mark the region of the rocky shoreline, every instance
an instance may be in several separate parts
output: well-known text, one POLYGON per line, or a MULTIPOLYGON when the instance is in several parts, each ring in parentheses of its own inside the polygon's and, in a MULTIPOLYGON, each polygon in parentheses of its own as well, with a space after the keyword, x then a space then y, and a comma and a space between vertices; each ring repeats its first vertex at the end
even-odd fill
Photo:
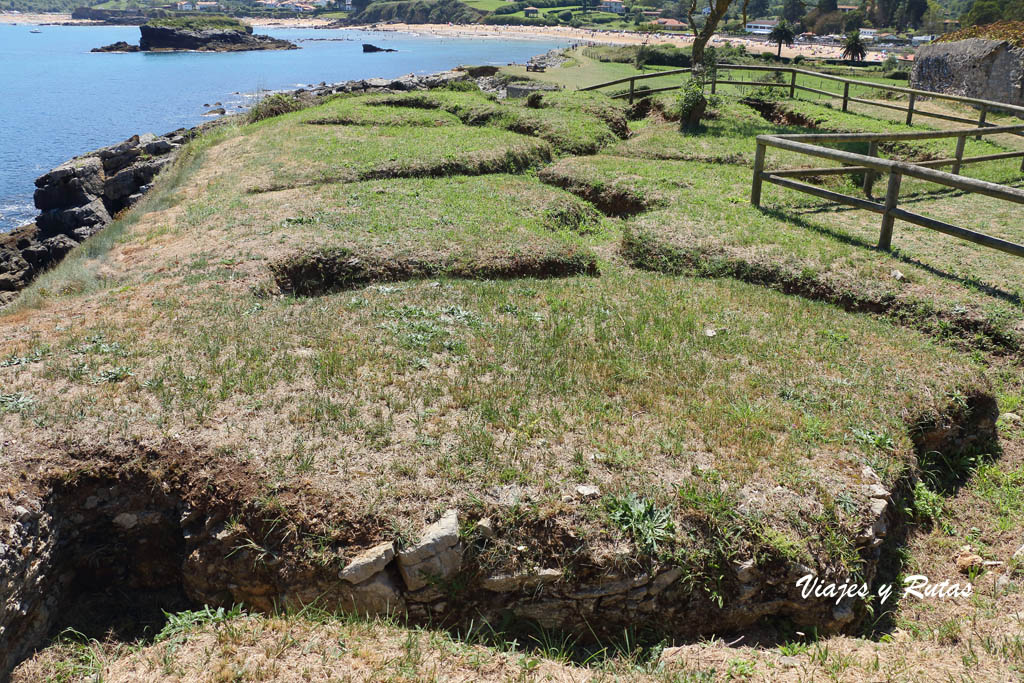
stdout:
MULTIPOLYGON (((122 212, 137 203, 150 188, 154 177, 174 159, 177 151, 189 140, 205 130, 244 115, 238 114, 217 119, 189 129, 180 129, 161 136, 150 133, 134 136, 116 144, 80 155, 42 175, 35 182, 34 204, 41 212, 34 222, 0 236, 0 307, 7 305, 26 287, 42 273, 59 263, 71 250, 102 229, 122 212)), ((400 92, 438 88, 453 82, 474 79, 485 89, 493 92, 497 89, 492 70, 459 69, 420 76, 412 74, 396 78, 375 78, 355 80, 283 92, 310 106, 330 95, 351 93, 400 92)))

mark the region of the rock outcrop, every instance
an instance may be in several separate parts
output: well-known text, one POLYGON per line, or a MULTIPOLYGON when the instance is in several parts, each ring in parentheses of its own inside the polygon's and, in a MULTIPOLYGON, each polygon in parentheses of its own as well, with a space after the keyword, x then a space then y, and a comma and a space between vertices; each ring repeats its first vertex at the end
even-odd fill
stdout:
POLYGON ((210 51, 217 52, 236 51, 300 49, 294 43, 264 35, 253 34, 251 27, 245 25, 244 30, 236 30, 228 28, 193 28, 171 27, 148 24, 140 26, 141 35, 139 47, 142 51, 210 51))
POLYGON ((148 134, 133 137, 115 145, 94 151, 66 162, 37 179, 34 203, 41 213, 34 223, 0 237, 0 305, 7 303, 39 274, 61 260, 70 250, 105 226, 116 214, 137 202, 148 189, 156 174, 172 160, 174 151, 192 136, 192 131, 181 130, 162 136, 148 134))
POLYGON ((1006 41, 972 38, 953 42, 941 42, 923 46, 917 49, 910 85, 914 88, 996 101, 1024 107, 1024 48, 1016 48, 1006 41))
MULTIPOLYGON (((116 214, 137 202, 148 189, 153 178, 172 158, 174 150, 207 126, 216 125, 228 117, 191 129, 184 129, 159 137, 152 134, 135 136, 115 145, 87 153, 61 165, 36 180, 35 205, 42 212, 35 222, 0 236, 0 306, 7 304, 38 275, 57 263, 78 244, 104 227, 116 214)), ((321 85, 310 89, 300 89, 289 93, 306 106, 314 105, 324 97, 340 93, 396 92, 439 88, 453 82, 471 79, 465 70, 452 70, 423 76, 411 74, 394 79, 376 78, 321 85)), ((221 107, 205 114, 224 113, 221 107)))
POLYGON ((362 44, 362 51, 365 53, 390 52, 396 52, 396 50, 389 48, 383 48, 370 44, 362 44))
POLYGON ((117 41, 117 42, 101 47, 92 49, 91 52, 113 52, 117 53, 128 52, 137 52, 141 50, 139 46, 130 44, 124 41, 117 41))

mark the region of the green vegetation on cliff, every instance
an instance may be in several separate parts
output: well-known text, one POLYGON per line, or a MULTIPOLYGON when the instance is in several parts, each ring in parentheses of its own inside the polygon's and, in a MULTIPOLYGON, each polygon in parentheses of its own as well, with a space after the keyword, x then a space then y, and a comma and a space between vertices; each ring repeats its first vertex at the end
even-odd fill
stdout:
POLYGON ((384 22, 425 23, 441 24, 446 23, 477 23, 485 14, 457 0, 401 0, 397 1, 374 2, 350 19, 352 23, 362 24, 384 22))
POLYGON ((148 21, 146 25, 154 27, 195 31, 210 30, 214 29, 224 31, 251 32, 251 28, 243 24, 237 19, 223 15, 189 15, 183 16, 155 18, 148 21))

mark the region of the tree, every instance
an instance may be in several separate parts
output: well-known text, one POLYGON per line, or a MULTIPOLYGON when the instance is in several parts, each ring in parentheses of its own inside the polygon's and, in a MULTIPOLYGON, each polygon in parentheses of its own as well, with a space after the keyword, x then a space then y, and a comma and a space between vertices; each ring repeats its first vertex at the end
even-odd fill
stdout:
POLYGON ((962 21, 964 26, 983 25, 994 23, 1002 19, 1002 8, 996 0, 976 0, 962 21))
POLYGON ((773 28, 769 36, 769 42, 777 43, 778 47, 777 56, 781 57, 781 48, 784 43, 788 46, 792 45, 795 39, 795 33, 787 22, 783 20, 773 28))
MULTIPOLYGON (((734 0, 708 0, 708 6, 709 12, 706 16, 703 26, 699 28, 696 19, 699 9, 698 4, 699 0, 690 0, 687 16, 688 21, 694 32, 694 41, 692 45, 692 68, 696 70, 703 68, 704 55, 705 47, 715 32, 720 21, 726 14, 734 0)), ((747 9, 749 0, 743 0, 742 9, 744 25, 747 20, 747 9)))
POLYGON ((769 0, 748 0, 747 5, 747 12, 749 16, 756 19, 757 18, 767 16, 770 8, 770 4, 769 0))
POLYGON ((866 20, 866 16, 863 10, 858 9, 844 14, 844 22, 843 26, 846 31, 858 30, 864 26, 866 20))
POLYGON ((927 10, 922 17, 921 25, 927 33, 934 35, 943 33, 945 14, 941 6, 933 0, 929 0, 927 10))
POLYGON ((804 14, 804 4, 799 0, 785 0, 782 9, 782 19, 788 22, 792 25, 796 24, 804 14))
POLYGON ((860 35, 860 31, 853 31, 846 36, 842 56, 846 59, 854 61, 863 61, 866 55, 866 49, 860 35))

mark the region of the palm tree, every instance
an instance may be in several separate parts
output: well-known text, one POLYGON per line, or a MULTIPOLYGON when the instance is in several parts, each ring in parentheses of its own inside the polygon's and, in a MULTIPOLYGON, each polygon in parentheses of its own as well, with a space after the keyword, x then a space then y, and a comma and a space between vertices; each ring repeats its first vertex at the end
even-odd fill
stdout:
POLYGON ((849 33, 845 40, 842 56, 847 59, 854 61, 863 61, 866 55, 866 49, 861 37, 858 29, 849 33))
POLYGON ((786 20, 783 20, 774 27, 769 35, 769 42, 773 42, 778 44, 778 51, 777 56, 781 57, 781 48, 783 44, 791 46, 795 40, 795 36, 794 32, 786 20))

